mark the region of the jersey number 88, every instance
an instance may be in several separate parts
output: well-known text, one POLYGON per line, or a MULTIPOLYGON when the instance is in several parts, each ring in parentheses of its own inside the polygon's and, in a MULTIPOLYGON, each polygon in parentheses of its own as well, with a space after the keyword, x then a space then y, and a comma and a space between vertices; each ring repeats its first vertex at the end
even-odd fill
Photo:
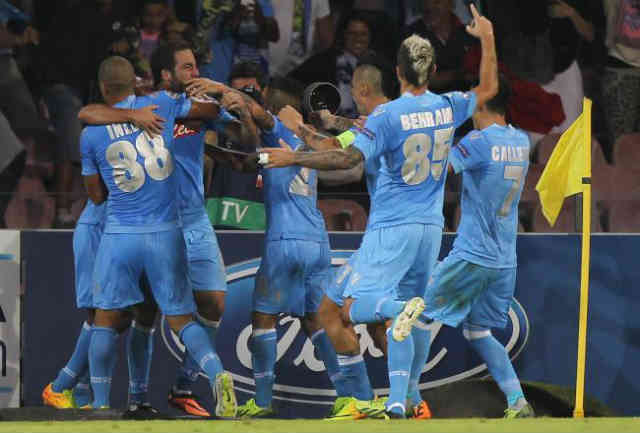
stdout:
POLYGON ((106 159, 113 168, 113 176, 114 182, 118 188, 125 192, 133 192, 139 189, 144 184, 146 176, 145 172, 154 180, 161 181, 170 176, 174 168, 173 159, 165 144, 163 137, 158 135, 150 139, 142 132, 136 139, 135 146, 129 141, 121 140, 113 143, 106 149, 106 159), (139 153, 144 159, 144 167, 136 161, 139 153))

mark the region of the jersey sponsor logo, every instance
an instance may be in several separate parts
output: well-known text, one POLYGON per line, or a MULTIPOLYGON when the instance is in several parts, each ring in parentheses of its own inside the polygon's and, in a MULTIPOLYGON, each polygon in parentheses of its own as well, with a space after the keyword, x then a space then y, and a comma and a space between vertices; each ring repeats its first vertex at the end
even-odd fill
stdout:
POLYGON ((173 134, 174 138, 175 139, 188 136, 196 135, 200 133, 200 131, 198 130, 192 129, 183 124, 178 124, 177 122, 174 126, 174 130, 173 134))
MULTIPOLYGON (((309 404, 321 408, 332 405, 336 394, 326 374, 324 363, 315 356, 313 345, 303 332, 299 319, 288 316, 280 316, 277 325, 278 340, 277 349, 276 379, 274 386, 274 399, 309 404)), ((217 347, 224 348, 219 351, 225 369, 233 374, 236 391, 250 396, 255 392, 250 349, 252 297, 257 273, 261 259, 255 258, 244 262, 232 264, 226 268, 228 288, 225 311, 220 331, 217 335, 217 347)), ((419 386, 422 390, 485 374, 487 370, 486 366, 472 350, 460 330, 446 327, 433 322, 430 326, 432 333, 432 348, 430 358, 424 367, 419 386)), ((493 334, 507 349, 511 359, 516 359, 525 346, 529 335, 529 324, 527 316, 521 305, 514 299, 507 326, 504 330, 494 330, 493 334)), ((372 336, 367 333, 366 325, 357 325, 355 329, 360 341, 361 351, 365 358, 372 384, 378 394, 388 393, 387 364, 382 352, 375 346, 372 336)), ((184 355, 184 346, 163 319, 162 337, 170 352, 180 361, 184 355)), ((353 251, 332 251, 332 266, 337 267, 346 263, 353 251)))

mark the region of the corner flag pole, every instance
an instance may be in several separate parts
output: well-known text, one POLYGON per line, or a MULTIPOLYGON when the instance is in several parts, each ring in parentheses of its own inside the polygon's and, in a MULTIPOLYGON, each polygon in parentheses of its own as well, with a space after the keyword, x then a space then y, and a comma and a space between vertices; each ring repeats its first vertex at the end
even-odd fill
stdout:
POLYGON ((587 326, 589 281, 591 222, 591 105, 592 101, 584 97, 583 106, 583 114, 585 115, 583 136, 585 141, 585 169, 582 181, 583 185, 582 224, 582 247, 581 270, 578 345, 577 364, 575 406, 573 418, 584 418, 584 400, 587 326))

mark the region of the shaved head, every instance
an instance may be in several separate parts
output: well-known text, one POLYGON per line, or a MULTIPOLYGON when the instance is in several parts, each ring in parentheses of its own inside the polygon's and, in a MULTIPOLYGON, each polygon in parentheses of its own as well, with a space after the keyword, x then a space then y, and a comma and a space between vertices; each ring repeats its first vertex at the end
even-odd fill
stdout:
POLYGON ((113 56, 104 60, 100 65, 98 74, 98 78, 105 92, 111 96, 118 96, 130 94, 134 92, 135 82, 136 77, 133 67, 129 61, 123 57, 117 56, 113 56))
POLYGON ((365 64, 357 67, 354 73, 353 78, 354 84, 358 85, 361 83, 367 84, 372 92, 379 96, 384 96, 382 72, 376 66, 369 64, 365 64))

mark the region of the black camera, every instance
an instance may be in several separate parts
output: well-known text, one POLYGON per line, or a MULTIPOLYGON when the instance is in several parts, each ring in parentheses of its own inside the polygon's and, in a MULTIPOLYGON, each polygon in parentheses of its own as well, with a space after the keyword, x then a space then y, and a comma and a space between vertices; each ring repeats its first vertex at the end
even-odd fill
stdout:
POLYGON ((308 113, 325 109, 335 115, 341 104, 341 96, 339 91, 336 86, 328 82, 316 82, 311 84, 304 90, 303 97, 303 108, 308 113))

